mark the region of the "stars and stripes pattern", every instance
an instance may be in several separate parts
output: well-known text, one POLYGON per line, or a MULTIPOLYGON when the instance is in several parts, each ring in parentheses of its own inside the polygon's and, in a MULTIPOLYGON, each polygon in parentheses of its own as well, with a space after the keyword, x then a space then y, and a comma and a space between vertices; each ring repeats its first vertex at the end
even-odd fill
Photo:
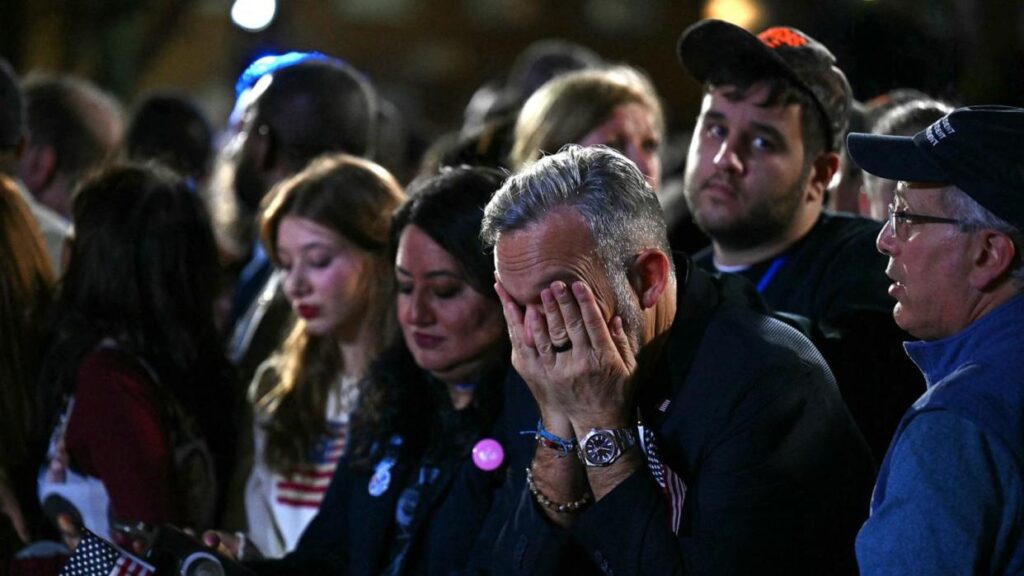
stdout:
POLYGON ((668 500, 670 508, 670 518, 671 528, 674 534, 678 535, 682 517, 682 513, 686 492, 686 485, 679 476, 660 460, 653 431, 648 428, 640 426, 642 446, 647 458, 648 467, 652 475, 663 491, 668 500))
POLYGON ((154 567, 130 554, 121 550, 83 527, 81 540, 60 572, 60 576, 150 576, 155 574, 154 567))
POLYGON ((278 476, 276 486, 276 499, 279 505, 301 508, 318 509, 346 445, 347 429, 347 421, 329 421, 330 434, 317 443, 310 456, 310 465, 293 470, 286 474, 278 476))

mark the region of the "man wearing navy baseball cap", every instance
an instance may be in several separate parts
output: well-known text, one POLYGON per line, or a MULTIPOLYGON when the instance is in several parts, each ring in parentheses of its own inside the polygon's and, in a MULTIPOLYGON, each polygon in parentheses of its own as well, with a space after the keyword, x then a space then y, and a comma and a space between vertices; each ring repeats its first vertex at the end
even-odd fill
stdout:
POLYGON ((853 159, 868 173, 899 181, 887 223, 877 238, 877 249, 889 258, 886 272, 892 281, 889 291, 897 300, 893 313, 898 325, 921 341, 905 343, 906 351, 925 376, 928 390, 906 413, 880 470, 869 518, 857 537, 857 555, 862 574, 1020 574, 1024 569, 1024 330, 1024 263, 1024 109, 999 106, 960 107, 911 138, 851 133, 847 142, 853 159))

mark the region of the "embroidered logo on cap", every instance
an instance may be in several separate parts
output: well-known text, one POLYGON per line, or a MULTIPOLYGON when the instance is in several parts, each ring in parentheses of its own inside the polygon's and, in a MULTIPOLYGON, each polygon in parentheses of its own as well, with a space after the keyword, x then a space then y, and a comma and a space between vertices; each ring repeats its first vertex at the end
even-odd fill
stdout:
POLYGON ((955 133, 956 131, 951 125, 947 116, 937 121, 927 128, 926 132, 926 136, 929 142, 933 147, 938 145, 941 141, 951 134, 955 133))
POLYGON ((806 37, 793 29, 784 27, 774 27, 765 30, 758 35, 758 39, 764 44, 770 48, 777 48, 781 46, 796 47, 801 47, 807 45, 808 41, 806 37))

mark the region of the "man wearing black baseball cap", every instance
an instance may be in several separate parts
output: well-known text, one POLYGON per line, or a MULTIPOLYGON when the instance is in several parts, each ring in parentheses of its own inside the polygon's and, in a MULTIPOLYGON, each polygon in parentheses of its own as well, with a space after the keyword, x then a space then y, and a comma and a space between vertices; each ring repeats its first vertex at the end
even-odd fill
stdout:
POLYGON ((806 318, 811 338, 829 362, 848 407, 880 461, 903 412, 924 388, 917 372, 901 352, 902 334, 891 319, 892 299, 886 293, 888 282, 881 270, 884 260, 872 247, 881 224, 866 218, 823 210, 825 191, 840 165, 840 153, 853 101, 851 88, 832 53, 818 41, 793 27, 773 27, 757 35, 720 20, 704 20, 688 28, 679 39, 678 54, 684 69, 704 87, 704 97, 687 158, 684 192, 697 225, 713 240, 710 247, 694 255, 694 262, 707 270, 738 274, 750 280, 774 310, 806 318))
POLYGON ((1024 333, 1024 263, 1024 109, 996 106, 959 108, 912 137, 851 134, 847 143, 853 159, 868 173, 899 181, 889 220, 877 238, 877 249, 888 257, 889 291, 897 300, 893 313, 897 323, 920 341, 906 343, 906 350, 925 376, 929 389, 906 413, 879 473, 869 519, 857 538, 857 556, 863 574, 1020 574, 1024 569, 1024 333))

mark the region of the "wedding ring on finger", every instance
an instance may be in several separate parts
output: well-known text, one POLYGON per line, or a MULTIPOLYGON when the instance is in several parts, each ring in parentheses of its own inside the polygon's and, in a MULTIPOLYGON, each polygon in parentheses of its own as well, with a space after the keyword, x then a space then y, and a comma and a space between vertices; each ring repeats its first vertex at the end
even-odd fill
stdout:
POLYGON ((552 343, 551 348, 554 353, 561 353, 566 352, 572 349, 573 345, 571 340, 561 344, 552 343))

